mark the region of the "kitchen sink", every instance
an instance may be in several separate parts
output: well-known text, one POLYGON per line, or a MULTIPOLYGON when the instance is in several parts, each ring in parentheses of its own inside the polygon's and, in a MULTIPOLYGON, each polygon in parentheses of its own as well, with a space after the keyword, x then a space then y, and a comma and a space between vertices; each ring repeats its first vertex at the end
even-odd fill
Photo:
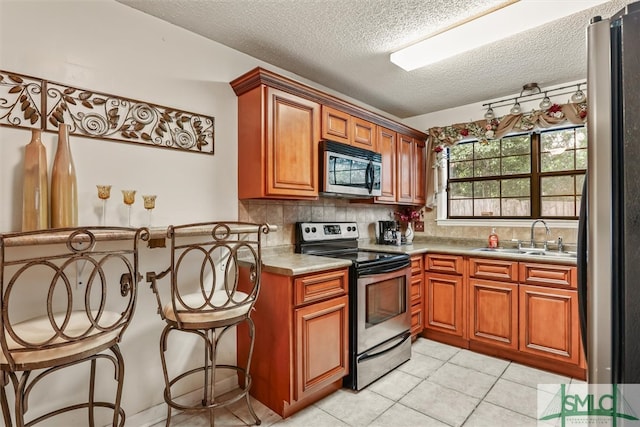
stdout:
POLYGON ((552 251, 546 250, 548 251, 536 251, 524 252, 525 254, 530 255, 552 256, 559 257, 567 257, 574 258, 578 257, 576 252, 566 251, 561 252, 559 251, 552 251))
POLYGON ((505 253, 520 254, 524 253, 524 251, 520 249, 516 248, 491 248, 484 247, 475 249, 473 250, 475 251, 491 252, 500 253, 505 253))
POLYGON ((568 251, 558 251, 548 250, 529 248, 491 248, 483 247, 481 248, 474 249, 474 251, 515 254, 530 255, 550 257, 557 257, 576 258, 577 255, 576 252, 568 251))

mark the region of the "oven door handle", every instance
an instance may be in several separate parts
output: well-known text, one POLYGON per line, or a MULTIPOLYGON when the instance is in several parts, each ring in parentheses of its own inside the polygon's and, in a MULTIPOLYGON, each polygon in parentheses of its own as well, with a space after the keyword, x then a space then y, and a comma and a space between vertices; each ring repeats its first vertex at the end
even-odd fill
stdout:
POLYGON ((366 352, 361 355, 357 358, 358 362, 362 362, 371 359, 379 357, 392 351, 404 343, 408 339, 412 336, 409 330, 401 335, 398 343, 390 347, 384 349, 380 351, 372 353, 366 352))
POLYGON ((363 267, 358 270, 358 277, 363 277, 369 275, 373 275, 390 273, 404 269, 410 265, 410 261, 407 260, 400 263, 396 263, 386 267, 375 266, 371 267, 363 267))

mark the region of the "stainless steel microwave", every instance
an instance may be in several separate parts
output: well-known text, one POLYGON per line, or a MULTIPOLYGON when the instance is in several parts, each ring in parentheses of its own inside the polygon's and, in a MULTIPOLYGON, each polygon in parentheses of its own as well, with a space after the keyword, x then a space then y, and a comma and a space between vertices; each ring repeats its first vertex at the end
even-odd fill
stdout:
POLYGON ((381 195, 382 158, 380 153, 328 140, 324 140, 320 143, 321 194, 328 196, 355 197, 375 197, 381 195))

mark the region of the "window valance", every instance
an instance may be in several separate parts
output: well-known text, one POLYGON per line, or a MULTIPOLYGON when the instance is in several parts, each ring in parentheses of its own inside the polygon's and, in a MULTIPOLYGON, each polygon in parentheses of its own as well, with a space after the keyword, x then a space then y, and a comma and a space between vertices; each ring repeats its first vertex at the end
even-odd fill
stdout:
POLYGON ((527 132, 537 128, 547 128, 557 126, 567 122, 578 125, 585 124, 587 115, 587 101, 580 103, 553 104, 546 110, 533 110, 528 113, 513 115, 509 114, 502 117, 489 120, 480 120, 472 122, 460 123, 442 127, 433 127, 428 130, 431 147, 453 145, 464 139, 477 139, 481 142, 487 142, 492 139, 498 139, 509 133, 527 132))

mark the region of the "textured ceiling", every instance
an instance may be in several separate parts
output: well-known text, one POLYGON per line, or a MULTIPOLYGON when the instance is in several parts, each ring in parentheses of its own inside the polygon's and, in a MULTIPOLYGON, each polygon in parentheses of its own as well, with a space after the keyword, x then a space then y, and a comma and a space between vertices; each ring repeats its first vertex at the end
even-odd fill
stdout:
MULTIPOLYGON (((536 82, 542 87, 586 78, 586 27, 593 16, 609 17, 634 0, 612 0, 602 5, 432 65, 408 72, 391 63, 388 58, 392 52, 499 3, 495 0, 117 0, 120 2, 354 98, 399 118, 404 118, 519 93, 524 83, 536 82)), ((552 7, 555 2, 575 0, 536 0, 544 7, 552 7)))

